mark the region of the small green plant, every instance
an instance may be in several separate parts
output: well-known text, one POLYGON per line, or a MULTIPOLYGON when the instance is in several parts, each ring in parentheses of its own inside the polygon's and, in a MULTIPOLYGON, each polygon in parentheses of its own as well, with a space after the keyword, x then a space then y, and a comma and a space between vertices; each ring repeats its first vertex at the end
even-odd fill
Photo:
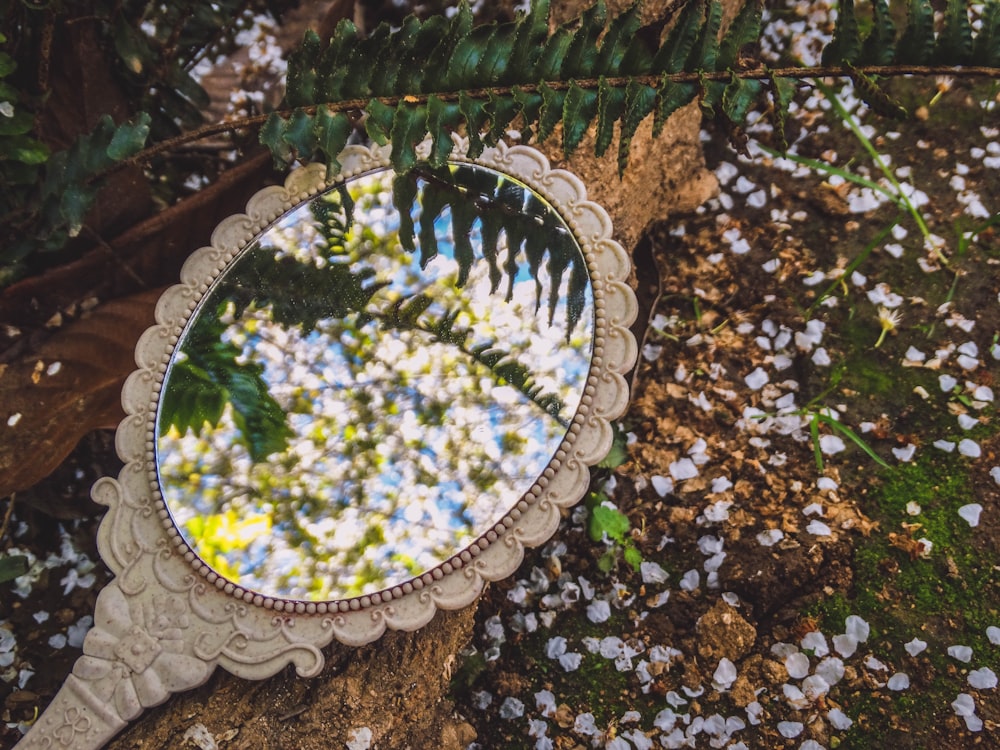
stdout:
POLYGON ((611 504, 607 495, 599 490, 588 494, 586 504, 590 512, 587 527, 589 535, 594 542, 606 541, 613 543, 601 557, 598 564, 601 571, 608 572, 616 566, 618 549, 620 549, 625 560, 634 570, 638 571, 642 562, 642 557, 631 535, 631 523, 627 516, 611 504))
MULTIPOLYGON (((600 489, 592 489, 584 501, 589 512, 587 527, 588 534, 594 542, 611 542, 610 546, 598 561, 601 571, 608 572, 616 566, 618 549, 622 550, 624 560, 637 572, 642 562, 642 557, 631 535, 631 523, 628 517, 612 504, 607 494, 600 489)), ((625 433, 615 425, 614 439, 608 454, 598 465, 599 470, 610 471, 625 463, 629 458, 627 450, 625 433)))

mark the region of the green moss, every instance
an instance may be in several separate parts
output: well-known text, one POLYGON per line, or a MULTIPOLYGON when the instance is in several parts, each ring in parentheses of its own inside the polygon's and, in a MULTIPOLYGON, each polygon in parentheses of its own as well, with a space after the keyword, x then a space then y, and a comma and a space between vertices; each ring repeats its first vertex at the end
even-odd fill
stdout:
POLYGON ((969 669, 987 663, 995 666, 994 648, 985 635, 986 626, 996 623, 1000 597, 994 566, 1000 562, 997 550, 977 548, 975 532, 958 514, 958 508, 976 499, 965 458, 924 447, 913 462, 879 473, 865 499, 864 511, 881 524, 881 531, 856 542, 854 554, 854 579, 852 592, 838 594, 815 604, 809 614, 819 618, 824 632, 842 632, 846 615, 857 614, 869 622, 872 631, 867 646, 877 656, 915 678, 919 669, 920 686, 906 691, 851 695, 844 708, 856 723, 844 738, 845 746, 875 747, 884 739, 899 736, 899 727, 905 726, 914 748, 935 746, 933 741, 921 741, 922 736, 934 737, 942 717, 950 714, 950 701, 965 688, 965 667, 947 655, 947 647, 956 643, 972 647, 975 657, 969 669), (927 557, 916 557, 906 549, 909 539, 927 538, 934 544, 927 557), (928 642, 928 649, 914 659, 907 655, 902 645, 916 637, 928 642), (906 509, 911 501, 920 505, 920 512, 912 517, 906 509), (903 524, 921 524, 910 534, 903 524))

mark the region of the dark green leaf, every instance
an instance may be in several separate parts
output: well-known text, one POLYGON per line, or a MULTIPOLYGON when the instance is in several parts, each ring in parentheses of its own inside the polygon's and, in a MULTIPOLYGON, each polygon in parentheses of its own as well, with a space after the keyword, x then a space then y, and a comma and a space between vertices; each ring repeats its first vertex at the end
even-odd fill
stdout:
POLYGON ((549 0, 539 0, 532 4, 530 12, 518 18, 510 59, 505 76, 500 80, 504 83, 524 82, 533 80, 535 65, 541 54, 548 37, 549 0))
POLYGON ((833 39, 824 49, 822 55, 822 61, 824 65, 835 65, 843 63, 853 63, 857 61, 861 53, 861 44, 859 27, 853 0, 840 0, 833 39))
POLYGON ((974 43, 973 52, 973 64, 992 67, 1000 67, 1000 2, 988 2, 981 15, 981 24, 974 43))
POLYGON ((272 112, 269 116, 260 130, 258 136, 260 143, 270 150, 276 169, 285 169, 294 159, 292 152, 282 137, 287 124, 283 118, 276 112, 272 112))
POLYGON ((664 74, 660 85, 657 89, 657 103, 654 115, 653 136, 658 137, 670 115, 683 106, 691 102, 697 96, 697 88, 694 84, 686 83, 674 83, 664 74))
POLYGON ((442 35, 436 47, 432 50, 427 59, 425 80, 421 91, 428 91, 439 82, 449 81, 451 73, 451 63, 453 54, 461 43, 471 32, 473 19, 471 11, 467 2, 460 2, 456 12, 451 19, 446 33, 442 35))
POLYGON ((536 63, 533 79, 542 81, 555 80, 559 78, 559 72, 567 51, 573 39, 572 33, 564 27, 559 27, 547 40, 536 63))
POLYGON ((330 179, 340 171, 341 165, 337 158, 346 145, 353 129, 350 119, 345 112, 332 113, 325 107, 320 106, 317 111, 314 119, 315 139, 319 152, 324 156, 327 167, 327 179, 330 179))
POLYGON ((305 34, 303 40, 297 48, 290 53, 288 57, 286 81, 286 101, 290 106, 295 107, 307 106, 315 102, 316 67, 321 53, 321 43, 319 37, 312 29, 308 29, 305 34))
POLYGON ((445 165, 454 147, 452 136, 462 118, 459 105, 452 103, 445 103, 439 97, 432 95, 428 97, 427 108, 427 130, 430 134, 432 139, 432 148, 429 160, 433 167, 441 167, 445 165))
POLYGON ((422 106, 416 106, 401 104, 396 108, 391 135, 392 147, 391 157, 392 166, 398 172, 406 174, 417 162, 416 147, 424 138, 426 134, 426 108, 422 106))
POLYGON ((459 268, 459 273, 457 279, 457 287, 464 287, 468 280, 471 268, 474 261, 474 249, 471 238, 474 223, 478 212, 474 201, 463 197, 463 199, 452 201, 451 210, 455 260, 459 268))
POLYGON ((396 175, 393 181, 393 203, 397 210, 400 218, 400 226, 398 232, 399 239, 401 246, 411 252, 416 251, 415 238, 415 231, 412 216, 413 207, 417 197, 418 187, 416 176, 410 172, 396 175))
POLYGON ((23 110, 16 110, 11 117, 0 114, 0 136, 8 136, 25 134, 31 131, 34 125, 34 117, 29 113, 23 110))
POLYGON ((70 238, 78 235, 82 228, 85 216, 92 204, 96 193, 93 189, 77 184, 66 187, 62 194, 59 205, 59 211, 62 219, 66 226, 70 238))
POLYGON ((895 61, 898 64, 927 64, 933 59, 935 46, 934 41, 934 11, 929 0, 910 0, 909 11, 907 26, 898 44, 895 61))
POLYGON ((43 164, 47 162, 50 156, 50 150, 45 144, 27 136, 21 135, 10 137, 0 138, 0 161, 10 161, 33 165, 43 164))
POLYGON ((727 84, 721 81, 709 81, 705 79, 703 75, 700 75, 701 97, 700 95, 699 102, 705 116, 710 117, 715 116, 715 109, 721 102, 727 84))
POLYGON ((149 133, 151 117, 148 113, 143 112, 135 117, 135 122, 125 122, 118 126, 106 150, 107 156, 115 162, 129 157, 141 150, 144 146, 149 133))
POLYGON ((355 44, 343 70, 341 83, 341 97, 345 99, 368 98, 373 94, 371 82, 376 70, 376 61, 384 59, 389 54, 393 44, 391 30, 387 24, 379 24, 367 39, 361 43, 355 44))
POLYGON ((168 83, 172 86, 175 92, 181 95, 197 109, 208 107, 211 103, 211 99, 204 89, 190 74, 178 65, 174 65, 170 70, 167 79, 168 83))
POLYGON ((17 68, 17 64, 11 56, 4 52, 0 52, 0 78, 6 77, 12 74, 17 68))
POLYGON ((446 37, 450 24, 444 16, 437 15, 430 17, 421 23, 412 44, 406 49, 398 75, 396 91, 416 94, 427 88, 424 84, 436 77, 440 71, 430 68, 428 61, 443 37, 446 37))
POLYGON ((448 64, 446 78, 441 81, 441 89, 450 91, 474 88, 476 83, 476 74, 484 52, 487 47, 496 27, 492 24, 473 28, 471 32, 461 40, 455 48, 448 64))
POLYGON ((145 35, 139 32, 129 23, 124 14, 119 14, 115 20, 113 34, 115 49, 129 72, 136 76, 142 75, 154 62, 154 55, 148 44, 145 35))
POLYGON ((506 77, 507 67, 511 61, 515 39, 510 25, 500 25, 495 28, 493 33, 488 37, 476 70, 476 79, 481 85, 486 86, 495 84, 506 77))
POLYGON ((625 97, 625 110, 622 120, 619 139, 618 170, 621 178, 628 163, 630 146, 633 137, 640 124, 655 107, 657 98, 656 91, 653 87, 630 80, 626 88, 625 97))
POLYGON ((619 66, 619 75, 628 76, 644 74, 653 69, 653 53, 657 47, 651 46, 644 35, 637 35, 632 38, 619 66))
POLYGON ((5 583, 23 575, 28 572, 28 558, 23 555, 9 555, 5 554, 0 557, 0 583, 5 583))
POLYGON ((466 122, 466 131, 470 142, 468 155, 472 158, 476 158, 482 153, 484 146, 481 136, 489 121, 490 117, 486 104, 483 100, 471 97, 463 91, 459 93, 459 105, 460 111, 466 122))
POLYGON ((317 143, 313 117, 302 109, 296 109, 288 121, 287 126, 282 134, 282 140, 291 147, 297 158, 304 160, 310 159, 315 150, 317 143))
POLYGON ((772 75, 769 79, 772 104, 774 127, 783 151, 787 150, 788 146, 785 130, 791 102, 794 96, 796 86, 794 80, 786 78, 777 78, 772 75))
POLYGON ((288 439, 293 433, 287 424, 284 411, 271 395, 262 379, 259 366, 237 365, 232 369, 225 372, 227 379, 224 384, 234 411, 234 420, 247 442, 248 451, 253 462, 261 462, 270 455, 284 450, 287 446, 288 439))
POLYGON ((887 65, 892 62, 895 52, 895 42, 896 30, 891 15, 887 0, 873 0, 872 4, 874 21, 871 31, 865 38, 859 60, 859 64, 872 65, 887 65))
POLYGON ((502 93, 490 91, 489 108, 491 123, 489 134, 490 142, 494 144, 505 135, 509 126, 521 111, 518 101, 515 97, 502 93))
POLYGON ((564 104, 566 93, 553 89, 543 82, 539 87, 542 100, 537 135, 539 142, 544 142, 553 133, 556 126, 562 118, 564 104))
POLYGON ((380 146, 386 145, 390 138, 395 109, 373 98, 366 107, 367 117, 365 121, 366 131, 371 139, 380 146))
POLYGON ((750 45, 758 43, 760 35, 763 4, 762 0, 747 0, 727 31, 720 46, 717 65, 717 69, 724 70, 738 65, 740 51, 750 45))
POLYGON ((705 21, 701 28, 697 39, 686 62, 686 68, 690 70, 715 71, 719 45, 719 35, 722 19, 722 8, 719 0, 709 0, 708 9, 705 21))
POLYGON ((433 302, 433 298, 425 294, 416 294, 408 299, 405 299, 398 305, 395 317, 401 323, 405 325, 412 326, 416 324, 421 314, 429 308, 433 302))
POLYGON ((568 158, 575 150, 585 135, 588 128, 596 113, 597 105, 597 93, 593 91, 584 89, 573 80, 566 94, 563 107, 563 153, 568 158))
POLYGON ((641 25, 641 13, 639 4, 635 3, 631 7, 614 18, 601 40, 601 44, 595 68, 595 72, 601 75, 612 77, 619 75, 623 60, 641 25))
POLYGON ((726 87, 722 96, 722 111, 730 122, 738 125, 744 122, 751 107, 756 104, 763 85, 759 80, 747 79, 734 75, 731 81, 726 87))
POLYGON ((412 60, 411 52, 417 38, 421 23, 417 17, 410 15, 404 21, 402 27, 391 35, 391 43, 387 45, 383 54, 376 58, 368 58, 373 70, 369 85, 373 94, 377 96, 392 96, 398 92, 397 81, 403 68, 412 60))
POLYGON ((597 40, 603 32, 607 14, 605 4, 603 0, 598 1, 584 12, 580 17, 578 26, 567 49, 560 68, 561 75, 564 80, 576 77, 581 78, 589 78, 593 74, 597 59, 597 40))
POLYGON ((541 94, 534 92, 529 93, 515 85, 512 92, 522 116, 523 121, 522 132, 522 137, 524 141, 530 141, 533 134, 533 128, 539 120, 541 109, 543 102, 541 94))
POLYGON ((425 269, 430 262, 438 255, 438 247, 435 223, 441 213, 448 204, 451 197, 448 187, 432 181, 424 184, 420 197, 419 260, 421 269, 425 269))
POLYGON ((965 0, 949 0, 944 17, 944 26, 938 38, 935 53, 935 61, 940 64, 949 65, 961 65, 966 64, 971 60, 973 49, 972 31, 968 13, 968 6, 965 0))
POLYGON ((595 153, 598 158, 602 157, 609 147, 614 137, 614 127, 617 120, 622 116, 624 109, 625 93, 623 89, 609 85, 605 77, 601 76, 599 80, 598 97, 598 120, 595 144, 595 153))
POLYGON ((352 54, 358 43, 357 29, 349 19, 343 19, 336 27, 327 47, 322 53, 318 62, 314 87, 314 95, 317 102, 333 102, 341 99, 343 84, 348 74, 348 65, 352 54))
POLYGON ((908 113, 899 102, 891 98, 882 88, 875 79, 851 66, 851 76, 860 97, 873 111, 885 117, 901 120, 908 119, 908 113))
POLYGON ((653 59, 651 73, 676 73, 684 69, 685 62, 693 49, 703 23, 704 11, 707 0, 691 0, 685 4, 675 25, 653 59))

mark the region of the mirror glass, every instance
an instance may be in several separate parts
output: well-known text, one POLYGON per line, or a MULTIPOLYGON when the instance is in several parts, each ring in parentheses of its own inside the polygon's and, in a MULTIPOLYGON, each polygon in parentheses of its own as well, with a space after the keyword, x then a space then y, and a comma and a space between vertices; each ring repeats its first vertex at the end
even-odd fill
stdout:
POLYGON ((583 253, 562 218, 540 195, 512 178, 481 166, 453 163, 443 168, 419 167, 404 177, 384 168, 349 180, 296 207, 262 232, 220 274, 197 306, 170 358, 158 407, 156 456, 161 492, 177 529, 194 552, 224 578, 267 597, 314 601, 346 599, 399 585, 447 561, 500 521, 531 487, 560 446, 578 406, 591 365, 594 299, 583 253))

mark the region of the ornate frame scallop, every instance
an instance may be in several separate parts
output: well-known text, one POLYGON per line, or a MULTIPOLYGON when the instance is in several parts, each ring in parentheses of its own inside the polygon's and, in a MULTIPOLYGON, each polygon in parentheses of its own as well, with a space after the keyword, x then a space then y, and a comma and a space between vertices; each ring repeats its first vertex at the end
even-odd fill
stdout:
MULTIPOLYGON (((328 182, 325 166, 314 164, 293 171, 282 186, 265 187, 250 199, 245 212, 220 222, 207 246, 195 252, 182 267, 181 282, 164 292, 156 307, 156 323, 142 335, 136 347, 137 368, 123 386, 122 402, 127 415, 116 433, 116 449, 125 464, 117 479, 103 477, 92 488, 93 499, 109 508, 97 534, 100 554, 116 576, 98 596, 94 626, 85 639, 83 651, 62 689, 15 750, 99 748, 146 708, 162 703, 171 693, 197 687, 219 666, 243 678, 264 679, 292 662, 300 676, 316 676, 325 662, 321 649, 335 639, 353 646, 376 640, 386 629, 415 630, 429 622, 437 609, 459 609, 473 602, 488 581, 503 579, 516 571, 526 549, 548 541, 558 526, 561 510, 577 503, 589 486, 589 468, 605 456, 613 440, 610 422, 624 413, 629 396, 625 376, 637 358, 637 345, 629 329, 638 309, 627 280, 630 260, 614 238, 608 212, 587 199, 585 185, 569 171, 552 169, 545 155, 530 147, 498 145, 471 160, 466 139, 456 137, 452 160, 479 164, 518 179, 544 197, 561 215, 583 250, 594 291, 594 350, 584 393, 565 439, 546 468, 520 502, 478 540, 446 562, 411 581, 373 595, 332 602, 310 602, 270 598, 242 588, 211 571, 181 539, 159 494, 154 454, 155 414, 164 373, 180 334, 215 278, 250 241, 287 211, 336 183, 388 165, 391 147, 348 146, 340 155, 341 171, 328 182)), ((429 141, 417 149, 421 157, 429 153, 429 141)))

